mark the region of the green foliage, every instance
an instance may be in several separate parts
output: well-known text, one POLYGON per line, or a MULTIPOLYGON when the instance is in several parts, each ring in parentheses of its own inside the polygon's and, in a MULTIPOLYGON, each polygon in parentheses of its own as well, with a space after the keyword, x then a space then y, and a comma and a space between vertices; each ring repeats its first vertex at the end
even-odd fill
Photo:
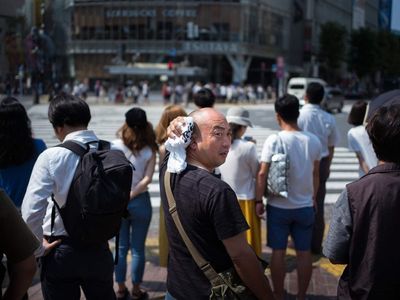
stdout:
POLYGON ((394 76, 400 76, 400 38, 392 33, 387 31, 380 31, 377 38, 378 39, 379 55, 378 60, 379 68, 385 75, 394 76))
POLYGON ((372 75, 376 71, 378 70, 379 62, 379 56, 378 37, 377 33, 367 28, 363 28, 352 32, 351 36, 349 58, 349 65, 350 69, 355 71, 360 78, 368 75, 372 75))
POLYGON ((336 71, 340 67, 341 63, 345 60, 346 54, 346 38, 347 32, 345 27, 335 22, 327 22, 321 26, 321 32, 319 38, 320 49, 319 54, 319 59, 324 65, 328 71, 336 71))
POLYGON ((377 32, 364 28, 353 32, 352 32, 351 37, 349 57, 349 65, 350 69, 354 70, 360 78, 367 76, 372 76, 375 72, 380 71, 385 76, 399 76, 400 72, 400 38, 389 31, 383 31, 377 32))

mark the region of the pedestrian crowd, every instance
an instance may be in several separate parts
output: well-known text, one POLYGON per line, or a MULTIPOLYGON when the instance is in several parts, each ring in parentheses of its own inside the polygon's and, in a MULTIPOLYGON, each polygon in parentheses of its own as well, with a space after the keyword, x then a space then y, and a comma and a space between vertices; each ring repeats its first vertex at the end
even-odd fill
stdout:
MULTIPOLYGON (((48 119, 60 144, 47 150, 44 141, 33 137, 29 118, 24 107, 12 96, 0 101, 0 256, 6 255, 7 272, 0 264, 0 283, 8 272, 9 285, 0 299, 27 299, 27 290, 38 267, 44 299, 79 299, 82 291, 87 299, 148 299, 148 294, 142 286, 146 258, 145 243, 152 216, 152 209, 148 187, 152 180, 158 154, 161 198, 159 235, 159 264, 168 269, 166 299, 285 299, 286 251, 288 246, 295 248, 297 265, 297 299, 305 299, 312 273, 312 254, 325 255, 331 262, 347 265, 338 285, 338 299, 400 299, 398 268, 400 245, 395 236, 399 224, 400 196, 400 106, 400 93, 384 94, 372 102, 381 104, 374 107, 363 101, 356 102, 349 113, 348 123, 355 126, 348 131, 348 145, 358 158, 360 179, 348 184, 336 202, 328 234, 325 240, 324 206, 326 186, 335 149, 340 139, 335 118, 320 107, 325 88, 317 82, 307 86, 303 108, 295 96, 287 94, 277 99, 274 104, 276 121, 281 131, 266 138, 259 158, 253 137, 245 135, 247 128, 253 126, 249 111, 239 106, 231 107, 225 115, 213 108, 216 98, 212 89, 198 85, 192 96, 197 108, 188 115, 181 105, 173 104, 166 106, 155 129, 147 119, 146 111, 138 107, 129 108, 113 142, 102 141, 88 127, 91 117, 89 105, 82 99, 82 94, 59 93, 49 102, 48 119), (261 219, 267 219, 267 245, 273 250, 269 262, 263 260, 261 249, 261 219), (108 241, 115 236, 115 255, 111 252, 108 241), (131 283, 126 283, 128 266, 131 271, 131 283), (270 280, 264 273, 268 265, 271 271, 270 280)), ((141 87, 144 98, 148 97, 149 89, 141 87)))

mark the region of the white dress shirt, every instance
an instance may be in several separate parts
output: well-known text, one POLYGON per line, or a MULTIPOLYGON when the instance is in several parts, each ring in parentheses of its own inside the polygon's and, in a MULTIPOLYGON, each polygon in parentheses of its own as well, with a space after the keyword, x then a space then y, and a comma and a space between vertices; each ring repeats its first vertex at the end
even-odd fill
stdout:
POLYGON ((298 125, 301 129, 305 131, 310 132, 317 136, 322 146, 322 157, 326 157, 329 155, 329 151, 328 147, 336 146, 339 141, 339 135, 337 130, 335 118, 330 114, 321 109, 319 105, 311 104, 307 103, 301 108, 298 120, 298 125))
MULTIPOLYGON (((78 155, 67 149, 59 147, 53 147, 42 152, 35 163, 21 208, 23 218, 34 234, 42 241, 43 235, 51 235, 51 212, 54 204, 51 198, 52 193, 60 208, 64 206, 66 202, 70 186, 73 180, 74 174, 80 159, 78 155)), ((86 130, 72 132, 65 137, 64 141, 73 140, 82 144, 99 141, 93 131, 86 130)), ((68 235, 65 229, 61 218, 56 208, 56 214, 53 232, 53 236, 63 236, 68 235)), ((35 256, 42 256, 44 252, 43 245, 35 251, 35 256)), ((89 145, 94 148, 97 147, 97 142, 89 145)))

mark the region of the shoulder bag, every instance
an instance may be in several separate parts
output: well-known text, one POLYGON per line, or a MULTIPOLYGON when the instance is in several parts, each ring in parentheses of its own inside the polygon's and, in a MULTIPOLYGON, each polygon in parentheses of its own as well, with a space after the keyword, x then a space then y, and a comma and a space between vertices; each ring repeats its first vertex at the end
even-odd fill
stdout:
POLYGON ((267 178, 266 179, 266 185, 264 196, 276 196, 286 198, 288 197, 288 175, 290 164, 289 156, 286 148, 284 143, 278 132, 277 137, 277 141, 276 152, 272 155, 267 178))

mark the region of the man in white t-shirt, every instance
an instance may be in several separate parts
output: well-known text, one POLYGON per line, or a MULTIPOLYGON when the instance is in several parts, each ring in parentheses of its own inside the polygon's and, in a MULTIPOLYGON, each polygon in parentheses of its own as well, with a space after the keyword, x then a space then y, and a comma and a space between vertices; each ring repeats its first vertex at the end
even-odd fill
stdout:
POLYGON ((321 155, 321 145, 317 137, 313 134, 301 131, 297 124, 299 113, 299 102, 296 97, 288 94, 275 101, 275 108, 277 121, 282 130, 276 135, 269 136, 263 146, 260 169, 257 178, 256 189, 257 213, 261 216, 264 212, 262 201, 272 157, 276 153, 278 137, 284 145, 289 158, 290 164, 288 176, 288 198, 278 197, 268 197, 267 214, 267 221, 268 233, 267 240, 268 246, 272 248, 271 264, 271 273, 275 297, 279 300, 284 298, 285 256, 289 233, 294 241, 297 259, 298 285, 297 299, 304 299, 312 272, 312 264, 310 248, 314 221, 314 214, 315 198, 319 180, 319 163, 321 155))
POLYGON ((339 136, 337 131, 335 118, 330 114, 321 109, 320 104, 324 97, 324 88, 321 84, 313 82, 309 84, 306 91, 305 100, 306 103, 300 111, 300 114, 298 120, 298 126, 303 130, 315 134, 321 143, 322 148, 322 152, 319 169, 319 187, 316 198, 317 206, 317 211, 314 225, 311 251, 315 254, 322 254, 322 243, 325 225, 324 218, 324 204, 326 192, 326 181, 329 179, 330 167, 334 152, 334 148, 337 144, 339 140, 339 136))

